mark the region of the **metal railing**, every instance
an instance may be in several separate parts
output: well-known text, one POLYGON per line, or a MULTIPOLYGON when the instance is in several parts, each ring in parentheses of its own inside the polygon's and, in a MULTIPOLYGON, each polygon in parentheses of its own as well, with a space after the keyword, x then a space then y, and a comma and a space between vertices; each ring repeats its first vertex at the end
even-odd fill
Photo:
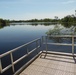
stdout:
POLYGON ((76 37, 76 35, 50 35, 46 36, 42 36, 42 43, 46 45, 46 52, 47 54, 48 46, 49 45, 51 44, 52 45, 63 45, 68 46, 72 46, 72 55, 74 55, 74 46, 76 46, 75 41, 74 41, 76 37), (71 44, 67 43, 54 43, 50 42, 49 44, 48 40, 47 42, 48 38, 71 38, 72 39, 71 43, 72 42, 71 44))
POLYGON ((2 73, 6 71, 7 70, 12 67, 13 74, 14 72, 15 74, 15 69, 14 65, 19 62, 23 59, 28 56, 33 52, 39 48, 41 47, 41 39, 39 39, 41 38, 37 39, 25 44, 18 47, 5 53, 0 55, 0 73, 2 73), (26 46, 29 47, 27 46, 33 43, 36 42, 36 48, 32 49, 34 50, 28 51, 28 48, 27 50, 27 54, 26 54, 14 61, 13 56, 13 52, 14 52, 26 46), (4 68, 2 67, 2 63, 1 59, 6 56, 9 55, 10 55, 11 60, 11 64, 7 66, 4 68))

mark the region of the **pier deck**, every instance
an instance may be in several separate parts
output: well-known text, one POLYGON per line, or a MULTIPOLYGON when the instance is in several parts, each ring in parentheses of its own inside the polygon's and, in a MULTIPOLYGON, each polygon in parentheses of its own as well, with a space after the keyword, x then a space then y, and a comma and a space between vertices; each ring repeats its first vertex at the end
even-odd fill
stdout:
MULTIPOLYGON (((76 75, 76 57, 62 55, 58 55, 57 53, 57 55, 53 54, 47 54, 47 55, 44 59, 44 55, 45 55, 43 52, 41 59, 40 56, 33 62, 25 69, 18 75, 76 75)), ((69 55, 68 53, 67 55, 69 55)))

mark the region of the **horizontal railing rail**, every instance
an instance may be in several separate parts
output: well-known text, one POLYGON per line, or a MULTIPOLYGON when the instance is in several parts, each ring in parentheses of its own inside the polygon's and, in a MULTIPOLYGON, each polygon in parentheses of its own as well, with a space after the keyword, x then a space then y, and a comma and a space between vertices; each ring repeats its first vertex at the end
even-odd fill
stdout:
POLYGON ((76 36, 76 35, 49 35, 45 36, 42 36, 42 43, 46 45, 46 52, 47 54, 48 46, 49 45, 61 45, 68 46, 72 46, 72 53, 74 56, 74 46, 76 46, 75 42, 76 36), (48 40, 48 38, 52 39, 51 38, 57 39, 55 38, 71 38, 71 42, 73 43, 69 44, 71 43, 57 43, 59 42, 55 43, 46 41, 48 40))
POLYGON ((7 70, 12 67, 13 74, 14 72, 15 74, 15 69, 14 65, 21 61, 23 59, 28 56, 36 50, 41 47, 41 39, 39 38, 30 42, 20 46, 7 52, 0 55, 0 73, 2 73, 6 71, 7 70), (27 53, 21 57, 14 61, 13 56, 13 52, 14 52, 20 49, 33 43, 36 42, 36 48, 35 48, 28 52, 28 48, 27 51, 27 53), (9 55, 10 55, 11 60, 11 64, 7 66, 4 68, 2 67, 2 63, 1 59, 6 56, 9 55))
POLYGON ((76 35, 49 35, 46 37, 64 37, 62 38, 67 37, 76 37, 76 35))

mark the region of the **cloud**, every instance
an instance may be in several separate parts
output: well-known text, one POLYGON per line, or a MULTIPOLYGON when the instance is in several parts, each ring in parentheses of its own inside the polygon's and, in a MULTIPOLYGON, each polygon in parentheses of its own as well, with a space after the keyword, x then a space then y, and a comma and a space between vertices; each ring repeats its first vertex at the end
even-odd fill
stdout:
POLYGON ((62 4, 70 4, 76 2, 73 0, 69 0, 71 1, 62 2, 62 4))

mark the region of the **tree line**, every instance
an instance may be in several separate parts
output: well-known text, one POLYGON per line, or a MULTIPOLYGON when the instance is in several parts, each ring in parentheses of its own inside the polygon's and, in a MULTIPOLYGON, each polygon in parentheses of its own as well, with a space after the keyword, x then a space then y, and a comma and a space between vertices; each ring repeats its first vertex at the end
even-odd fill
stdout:
POLYGON ((9 22, 9 20, 5 20, 0 18, 0 28, 1 28, 5 26, 9 25, 10 20, 9 22))
POLYGON ((61 19, 61 22, 70 22, 75 23, 76 21, 76 17, 73 15, 69 15, 61 19))
POLYGON ((12 22, 50 22, 54 23, 52 22, 61 23, 76 23, 76 19, 75 15, 67 15, 69 16, 64 16, 66 17, 59 19, 56 15, 54 19, 47 18, 43 19, 37 19, 25 20, 8 20, 0 19, 0 26, 5 26, 12 22))
POLYGON ((49 18, 41 19, 37 19, 25 20, 12 20, 9 22, 59 22, 59 23, 63 22, 70 23, 68 22, 76 23, 76 19, 75 15, 69 15, 65 16, 65 17, 60 19, 56 16, 55 15, 54 19, 49 18))

